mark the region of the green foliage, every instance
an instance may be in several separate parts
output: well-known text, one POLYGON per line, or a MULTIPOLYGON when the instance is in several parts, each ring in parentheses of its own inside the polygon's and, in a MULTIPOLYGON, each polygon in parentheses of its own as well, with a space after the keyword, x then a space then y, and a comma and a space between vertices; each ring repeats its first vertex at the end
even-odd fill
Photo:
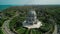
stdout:
POLYGON ((4 34, 3 33, 1 29, 0 27, 0 34, 4 34))
POLYGON ((1 18, 0 21, 0 28, 2 26, 5 20, 6 19, 1 18))
MULTIPOLYGON (((14 30, 12 29, 15 29, 18 33, 19 34, 29 34, 27 33, 32 34, 40 34, 50 31, 51 32, 55 30, 53 28, 55 27, 51 27, 55 25, 55 23, 59 24, 60 26, 60 8, 38 8, 34 7, 36 8, 32 7, 31 8, 27 7, 19 7, 21 8, 17 7, 15 7, 13 8, 6 9, 4 13, 5 17, 11 17, 19 13, 19 16, 16 17, 11 20, 10 25, 9 23, 10 29, 14 30), (37 16, 37 20, 38 18, 40 22, 41 21, 43 25, 44 26, 40 26, 42 27, 38 29, 33 29, 29 30, 22 27, 22 24, 21 24, 25 19, 28 12, 26 12, 30 9, 33 8, 36 10, 37 16), (21 26, 22 28, 20 28, 21 26), (39 31, 39 32, 38 33, 38 31, 39 31)), ((1 23, 0 24, 1 26, 4 21, 5 20, 3 20, 4 19, 0 20, 1 23)))

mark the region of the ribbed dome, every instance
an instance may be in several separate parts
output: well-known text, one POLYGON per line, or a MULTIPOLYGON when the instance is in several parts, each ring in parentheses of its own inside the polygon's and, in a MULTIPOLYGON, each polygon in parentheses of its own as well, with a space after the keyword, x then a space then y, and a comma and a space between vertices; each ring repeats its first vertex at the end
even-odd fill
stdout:
POLYGON ((31 15, 36 16, 36 14, 35 10, 30 10, 28 13, 28 15, 31 15))

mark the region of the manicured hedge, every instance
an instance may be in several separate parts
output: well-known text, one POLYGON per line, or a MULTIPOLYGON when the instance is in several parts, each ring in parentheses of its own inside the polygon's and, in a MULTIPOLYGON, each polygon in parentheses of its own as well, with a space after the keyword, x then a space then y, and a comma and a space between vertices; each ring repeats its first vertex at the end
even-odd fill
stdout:
POLYGON ((4 34, 3 33, 1 29, 0 27, 0 34, 4 34))
MULTIPOLYGON (((40 28, 37 29, 35 28, 35 29, 31 29, 31 30, 29 30, 27 29, 22 26, 22 23, 25 19, 26 18, 25 16, 26 16, 26 13, 23 14, 20 14, 20 15, 12 19, 10 23, 10 28, 15 29, 15 31, 17 31, 18 34, 22 34, 23 33, 23 34, 28 34, 29 33, 29 34, 42 34, 49 31, 52 32, 54 27, 51 26, 54 26, 54 22, 56 21, 54 20, 54 14, 56 13, 53 10, 50 10, 51 12, 49 12, 49 9, 48 10, 47 9, 43 9, 38 11, 36 10, 37 13, 37 19, 42 22, 43 26, 40 27, 40 28), (22 27, 22 29, 20 27, 22 27), (51 21, 51 20, 53 20, 51 21), (52 13, 53 12, 53 13, 52 13), (54 13, 54 14, 53 13, 54 13), (25 29, 25 30, 24 30, 25 29), (52 29, 52 30, 51 30, 52 29)), ((24 12, 26 12, 24 11, 24 12)), ((23 12, 22 12, 23 13, 23 12)))

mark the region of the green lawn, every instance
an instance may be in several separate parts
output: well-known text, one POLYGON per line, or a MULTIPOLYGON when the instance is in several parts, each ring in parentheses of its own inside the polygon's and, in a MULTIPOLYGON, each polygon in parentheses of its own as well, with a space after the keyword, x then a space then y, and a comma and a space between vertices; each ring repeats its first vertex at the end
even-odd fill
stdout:
POLYGON ((1 29, 0 27, 0 34, 4 34, 3 33, 1 29))
MULTIPOLYGON (((25 17, 26 16, 26 13, 23 14, 21 14, 18 16, 11 20, 9 27, 10 26, 10 28, 14 28, 18 32, 18 34, 22 34, 23 33, 23 34, 41 34, 50 31, 50 30, 52 31, 53 30, 55 30, 53 29, 54 27, 51 26, 54 26, 54 24, 55 22, 59 22, 57 20, 55 20, 55 18, 59 20, 58 18, 59 18, 59 11, 58 12, 56 10, 59 10, 57 9, 55 10, 55 9, 49 9, 47 8, 40 10, 39 9, 35 11, 37 12, 37 19, 42 22, 43 26, 41 26, 41 28, 38 29, 31 29, 31 30, 29 30, 22 27, 21 23, 25 20, 26 17, 25 17), (20 28, 21 26, 22 28, 20 28), (38 13, 38 12, 40 12, 38 13), (57 16, 58 15, 58 16, 57 16), (14 27, 15 27, 15 28, 14 27), (51 30, 52 29, 52 30, 51 30)), ((24 11, 25 12, 25 11, 24 11)), ((23 13, 23 12, 22 12, 23 13)))

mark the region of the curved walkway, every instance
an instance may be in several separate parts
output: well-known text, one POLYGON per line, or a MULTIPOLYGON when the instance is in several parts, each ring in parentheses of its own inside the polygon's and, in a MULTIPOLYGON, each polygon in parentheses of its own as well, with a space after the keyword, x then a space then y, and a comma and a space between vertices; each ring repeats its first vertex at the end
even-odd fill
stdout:
POLYGON ((14 33, 11 31, 10 31, 9 27, 9 23, 12 19, 17 16, 18 16, 18 14, 14 16, 13 17, 13 18, 10 18, 10 19, 5 21, 2 26, 2 30, 4 34, 16 34, 14 33))
POLYGON ((53 34, 57 34, 57 24, 55 24, 55 29, 53 33, 53 34))

